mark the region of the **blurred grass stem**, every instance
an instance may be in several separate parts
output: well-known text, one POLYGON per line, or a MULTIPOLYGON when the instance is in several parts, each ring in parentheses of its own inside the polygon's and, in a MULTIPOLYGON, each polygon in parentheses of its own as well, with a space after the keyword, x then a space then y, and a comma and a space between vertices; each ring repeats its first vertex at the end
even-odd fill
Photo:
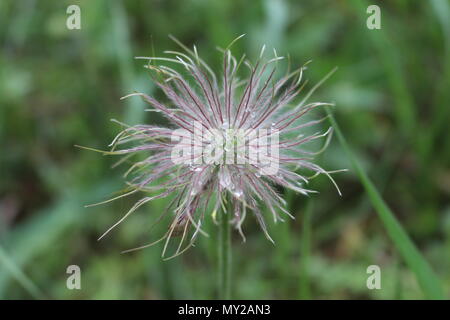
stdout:
POLYGON ((0 266, 2 266, 5 268, 2 270, 7 270, 34 299, 43 299, 44 297, 43 293, 40 290, 34 283, 16 264, 13 260, 4 249, 0 245, 0 266))
POLYGON ((428 299, 443 299, 444 295, 439 278, 435 274, 428 262, 417 248, 391 210, 383 199, 375 186, 351 150, 332 113, 329 109, 325 109, 328 115, 331 123, 335 131, 339 141, 348 157, 356 174, 364 188, 374 208, 382 222, 387 233, 390 237, 402 257, 411 270, 415 275, 418 282, 421 287, 424 294, 428 299))

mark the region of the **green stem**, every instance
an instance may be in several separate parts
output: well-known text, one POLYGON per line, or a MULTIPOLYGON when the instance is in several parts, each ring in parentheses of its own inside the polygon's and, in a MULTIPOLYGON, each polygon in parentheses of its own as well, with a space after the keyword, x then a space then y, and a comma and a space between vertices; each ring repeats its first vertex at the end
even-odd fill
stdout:
POLYGON ((230 299, 231 293, 231 239, 230 235, 231 231, 230 224, 230 219, 231 211, 226 212, 222 212, 221 214, 219 226, 219 292, 219 298, 225 300, 230 299))
POLYGON ((311 244, 311 221, 312 217, 311 217, 313 209, 312 208, 313 206, 312 199, 308 199, 305 208, 302 228, 301 239, 300 271, 299 299, 307 300, 311 299, 310 290, 310 283, 309 279, 310 275, 310 266, 311 244))

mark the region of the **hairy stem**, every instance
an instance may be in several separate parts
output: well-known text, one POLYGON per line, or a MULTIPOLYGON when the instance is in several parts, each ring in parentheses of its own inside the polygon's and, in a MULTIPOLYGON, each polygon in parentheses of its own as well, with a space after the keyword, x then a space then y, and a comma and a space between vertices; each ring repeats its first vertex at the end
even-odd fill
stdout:
POLYGON ((231 295, 231 229, 230 222, 231 210, 226 210, 229 212, 222 212, 220 216, 219 231, 219 294, 219 298, 225 300, 230 299, 231 295))

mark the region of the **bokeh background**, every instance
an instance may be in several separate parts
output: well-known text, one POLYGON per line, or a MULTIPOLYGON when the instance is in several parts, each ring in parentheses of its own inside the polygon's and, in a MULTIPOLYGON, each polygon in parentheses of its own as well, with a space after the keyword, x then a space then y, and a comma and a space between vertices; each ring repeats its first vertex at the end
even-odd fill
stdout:
MULTIPOLYGON (((50 298, 55 299, 207 299, 217 298, 217 228, 209 219, 206 227, 212 238, 200 237, 196 247, 179 257, 168 261, 161 260, 161 245, 128 254, 120 252, 155 240, 162 227, 149 230, 167 203, 166 199, 149 203, 101 241, 95 239, 121 217, 137 198, 125 198, 106 205, 88 208, 83 205, 106 199, 123 187, 122 175, 126 167, 110 168, 117 159, 75 148, 75 144, 104 149, 121 127, 109 120, 114 118, 129 124, 162 122, 157 114, 144 112, 145 106, 139 99, 119 100, 121 96, 137 90, 163 98, 154 87, 142 62, 133 58, 180 48, 167 37, 171 33, 188 46, 196 45, 201 57, 219 71, 221 55, 215 46, 224 47, 240 34, 247 34, 233 48, 235 54, 256 58, 262 45, 276 48, 280 55, 289 54, 294 67, 313 59, 306 73, 309 89, 336 65, 339 69, 314 95, 312 100, 336 102, 335 116, 356 157, 373 181, 378 190, 437 275, 447 297, 450 292, 450 134, 450 2, 445 0, 423 1, 293 1, 273 0, 227 1, 220 0, 80 1, 11 0, 0 3, 0 299, 50 298), (368 4, 381 5, 382 30, 370 30, 366 28, 368 4), (66 268, 73 264, 80 266, 82 274, 82 290, 68 290, 66 268), (66 8, 77 3, 81 9, 81 30, 68 30, 66 8)), ((349 172, 335 176, 343 194, 341 198, 326 177, 315 178, 312 187, 321 193, 308 197, 285 194, 296 220, 274 225, 268 218, 270 232, 276 243, 272 246, 251 217, 245 223, 247 242, 243 243, 237 234, 233 235, 233 297, 239 299, 414 299, 425 297, 415 276, 402 259, 372 205, 338 140, 333 138, 328 150, 317 159, 327 169, 350 168, 349 172), (382 269, 382 290, 367 290, 367 266, 377 264, 382 269)))

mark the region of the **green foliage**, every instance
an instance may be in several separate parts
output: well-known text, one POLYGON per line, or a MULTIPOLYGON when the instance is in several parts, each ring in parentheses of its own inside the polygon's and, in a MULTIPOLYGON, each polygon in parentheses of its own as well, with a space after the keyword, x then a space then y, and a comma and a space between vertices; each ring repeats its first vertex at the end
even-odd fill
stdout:
POLYGON ((123 96, 136 90, 163 98, 153 85, 138 56, 158 55, 178 47, 167 36, 172 34, 189 46, 195 44, 202 58, 218 70, 221 64, 216 46, 224 47, 239 34, 247 34, 233 46, 237 56, 244 53, 255 59, 263 43, 270 49, 275 46, 279 55, 289 55, 292 66, 297 67, 312 59, 305 74, 308 79, 305 92, 337 65, 338 71, 315 92, 310 99, 335 103, 334 116, 353 151, 349 154, 335 138, 320 158, 321 165, 330 170, 353 167, 352 162, 357 163, 357 170, 334 175, 343 193, 341 198, 326 177, 316 177, 311 188, 321 192, 308 198, 290 193, 286 194, 289 210, 297 219, 274 225, 267 219, 275 246, 264 237, 253 219, 248 218, 244 226, 247 240, 244 244, 237 233, 233 233, 233 297, 240 299, 316 299, 320 298, 407 299, 448 297, 450 282, 450 208, 448 204, 450 189, 450 137, 448 130, 450 91, 450 8, 447 0, 379 2, 382 12, 382 30, 366 29, 367 1, 284 1, 280 0, 232 1, 213 0, 121 1, 81 1, 82 30, 66 29, 67 7, 72 1, 17 1, 0 2, 0 147, 0 298, 111 299, 199 299, 216 297, 217 244, 218 228, 210 218, 205 221, 210 238, 200 237, 195 247, 179 257, 166 261, 161 260, 162 244, 124 255, 121 251, 157 240, 166 231, 167 219, 152 227, 167 205, 167 200, 157 200, 142 207, 101 241, 96 239, 126 212, 138 198, 132 197, 96 207, 84 208, 86 204, 102 201, 124 187, 120 177, 126 170, 126 164, 110 169, 117 159, 75 148, 75 144, 104 150, 121 127, 109 119, 117 119, 128 124, 166 122, 155 112, 143 112, 146 106, 137 99, 118 100, 123 96), (382 271, 382 290, 367 290, 367 265, 378 264, 382 271), (72 264, 80 265, 82 272, 82 290, 68 290, 66 268, 72 264))

